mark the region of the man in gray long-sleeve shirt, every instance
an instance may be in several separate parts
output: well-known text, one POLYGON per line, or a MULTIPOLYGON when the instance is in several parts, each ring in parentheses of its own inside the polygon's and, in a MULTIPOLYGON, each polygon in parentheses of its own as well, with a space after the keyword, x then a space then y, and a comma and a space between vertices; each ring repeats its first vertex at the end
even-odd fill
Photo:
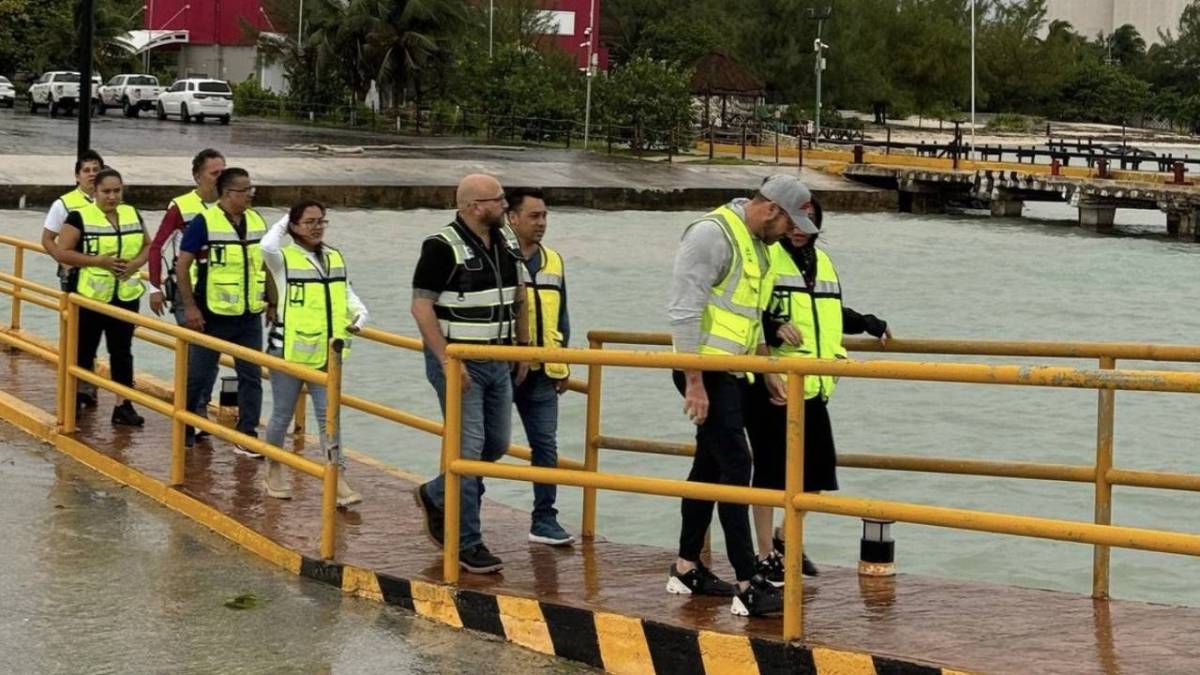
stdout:
MULTIPOLYGON (((742 355, 767 352, 761 329, 761 314, 770 295, 768 247, 795 228, 809 233, 818 231, 809 218, 812 197, 806 186, 793 176, 777 175, 767 178, 752 199, 737 199, 709 214, 686 229, 676 258, 668 308, 675 352, 742 355)), ((782 606, 781 593, 757 573, 747 506, 723 503, 716 507, 726 539, 727 553, 737 576, 737 587, 719 579, 698 560, 712 517, 714 502, 684 499, 681 506, 682 520, 678 558, 671 568, 666 589, 672 594, 732 596, 731 613, 744 616, 778 613, 782 606)), ((743 412, 749 390, 746 374, 711 371, 674 371, 673 379, 684 400, 684 411, 697 426, 697 449, 688 481, 749 486, 751 473, 751 458, 745 434, 743 412)), ((779 375, 765 375, 774 405, 785 404, 785 388, 779 375)))

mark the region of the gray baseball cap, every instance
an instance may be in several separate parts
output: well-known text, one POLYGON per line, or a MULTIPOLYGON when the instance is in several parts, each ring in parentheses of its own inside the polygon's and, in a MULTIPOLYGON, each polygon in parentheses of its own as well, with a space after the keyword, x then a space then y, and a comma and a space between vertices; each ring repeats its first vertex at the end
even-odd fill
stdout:
POLYGON ((785 174, 776 174, 765 178, 758 191, 761 195, 783 209, 789 216, 799 231, 810 235, 819 233, 819 229, 811 219, 806 209, 811 207, 812 195, 808 187, 796 177, 785 174))

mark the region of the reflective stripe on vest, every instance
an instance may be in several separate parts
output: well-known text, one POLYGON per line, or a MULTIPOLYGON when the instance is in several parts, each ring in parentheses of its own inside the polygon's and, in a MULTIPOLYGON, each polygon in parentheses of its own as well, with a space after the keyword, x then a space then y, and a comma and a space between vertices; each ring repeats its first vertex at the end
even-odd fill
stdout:
MULTIPOLYGON (((528 310, 530 333, 536 346, 552 348, 562 348, 563 336, 559 329, 562 306, 562 293, 564 282, 564 263, 559 253, 550 248, 539 245, 541 256, 541 266, 526 289, 526 303, 528 310)), ((546 377, 559 380, 569 377, 570 371, 566 364, 556 363, 544 363, 546 377)), ((533 363, 530 369, 539 370, 543 364, 533 363)))
MULTIPOLYGON (((841 290, 838 276, 830 258, 821 249, 816 249, 816 278, 810 290, 791 254, 780 243, 770 246, 773 292, 767 312, 781 323, 788 323, 795 327, 802 337, 802 345, 795 346, 786 344, 771 348, 772 355, 787 357, 831 359, 846 358, 847 353, 842 344, 843 332, 841 290)), ((807 376, 805 380, 805 399, 811 399, 819 395, 827 401, 836 389, 837 378, 830 376, 807 376)))
MULTIPOLYGON (((114 228, 103 211, 94 204, 89 204, 79 210, 83 225, 82 242, 82 253, 91 256, 111 256, 127 261, 137 257, 145 244, 145 233, 136 210, 130 206, 122 204, 117 207, 118 225, 114 228)), ((128 302, 138 299, 144 292, 143 284, 136 275, 121 281, 112 271, 96 266, 80 267, 75 291, 84 296, 100 302, 112 302, 114 295, 122 301, 128 302)))
POLYGON ((339 250, 322 246, 326 273, 316 267, 306 250, 294 243, 282 249, 285 266, 284 296, 278 301, 279 321, 282 325, 283 359, 319 369, 327 365, 329 339, 342 339, 346 344, 342 357, 348 356, 349 342, 348 327, 351 321, 348 306, 348 279, 344 259, 339 250))
POLYGON ((770 260, 766 245, 752 235, 742 219, 730 208, 724 206, 707 215, 704 219, 717 223, 728 240, 732 252, 729 269, 724 279, 711 289, 709 300, 702 314, 699 353, 740 355, 753 354, 758 344, 761 330, 761 313, 766 307, 770 297, 770 285, 766 277, 769 270, 770 260))
MULTIPOLYGON (((264 220, 252 209, 245 211, 246 239, 240 237, 223 210, 217 205, 203 211, 208 237, 208 253, 204 263, 206 279, 204 287, 206 308, 214 315, 238 316, 248 312, 256 314, 265 310, 265 284, 266 274, 259 242, 267 229, 264 220)), ((192 265, 191 272, 193 287, 197 284, 199 276, 198 266, 192 265)))
POLYGON ((195 217, 216 204, 205 203, 196 189, 171 200, 169 206, 175 206, 181 217, 184 227, 173 232, 164 243, 164 250, 169 246, 170 254, 162 256, 166 262, 166 272, 168 276, 174 276, 178 253, 178 244, 184 230, 195 217))
MULTIPOLYGON (((464 239, 453 223, 431 236, 449 244, 454 253, 456 268, 447 287, 433 302, 442 333, 449 341, 504 343, 514 342, 515 334, 515 316, 513 308, 517 295, 517 285, 497 287, 496 279, 503 276, 492 260, 483 255, 464 239)), ((500 232, 504 238, 504 245, 513 257, 519 278, 522 266, 519 245, 510 228, 503 227, 493 231, 493 236, 500 232)))

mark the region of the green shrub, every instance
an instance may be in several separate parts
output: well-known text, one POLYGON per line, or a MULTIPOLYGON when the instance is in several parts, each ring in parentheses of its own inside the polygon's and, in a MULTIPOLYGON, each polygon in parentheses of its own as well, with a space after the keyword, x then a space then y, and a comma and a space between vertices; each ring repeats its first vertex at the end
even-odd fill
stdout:
POLYGON ((994 116, 986 123, 986 129, 991 131, 1028 134, 1033 133, 1044 125, 1044 119, 1015 113, 1002 113, 994 116))

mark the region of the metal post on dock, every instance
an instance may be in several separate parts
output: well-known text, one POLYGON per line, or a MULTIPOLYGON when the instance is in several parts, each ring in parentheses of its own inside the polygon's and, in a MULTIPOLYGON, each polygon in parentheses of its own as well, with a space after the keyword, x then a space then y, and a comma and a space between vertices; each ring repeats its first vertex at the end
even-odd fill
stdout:
POLYGON ((803 549, 803 513, 797 510, 793 499, 803 491, 804 477, 804 429, 805 425, 804 386, 805 378, 802 374, 792 372, 788 378, 785 479, 784 564, 784 597, 783 638, 789 642, 803 638, 803 585, 802 571, 803 549))
MULTIPOLYGON (((588 371, 584 454, 584 470, 594 474, 598 469, 601 400, 602 396, 602 365, 588 365, 588 371)), ((584 487, 583 495, 581 538, 594 538, 596 530, 596 504, 597 490, 593 487, 584 487)), ((589 339, 589 349, 594 350, 603 349, 603 342, 589 339)))
POLYGON ((171 451, 171 459, 169 483, 172 487, 182 486, 186 478, 186 446, 185 441, 187 424, 179 417, 182 413, 187 412, 187 385, 189 346, 187 342, 181 338, 176 338, 174 352, 174 380, 171 451))
MULTIPOLYGON (((1108 471, 1112 468, 1115 409, 1115 390, 1110 388, 1098 389, 1097 435, 1096 440, 1095 492, 1094 523, 1101 525, 1110 525, 1112 508, 1112 486, 1108 479, 1108 471)), ((1093 598, 1106 600, 1109 596, 1110 564, 1110 550, 1109 546, 1095 545, 1093 553, 1093 598)), ((1105 356, 1100 359, 1099 365, 1100 369, 1110 371, 1115 369, 1115 359, 1105 356)))
MULTIPOLYGON (((21 285, 13 284, 11 313, 10 320, 10 329, 15 331, 20 329, 21 319, 22 289, 21 285)), ((14 253, 12 273, 15 278, 23 279, 24 261, 24 253, 25 249, 22 247, 15 247, 14 253)))
POLYGON ((322 442, 327 451, 326 461, 323 476, 320 556, 326 560, 334 559, 336 547, 336 520, 339 465, 336 459, 340 454, 340 448, 335 447, 339 436, 342 389, 342 355, 345 341, 337 338, 330 340, 327 361, 326 408, 326 432, 322 442))
POLYGON ((451 464, 461 458, 463 362, 457 358, 448 356, 444 362, 445 390, 445 405, 442 452, 442 461, 444 476, 443 576, 443 582, 454 585, 459 579, 459 556, 461 508, 461 477, 450 469, 451 464))

